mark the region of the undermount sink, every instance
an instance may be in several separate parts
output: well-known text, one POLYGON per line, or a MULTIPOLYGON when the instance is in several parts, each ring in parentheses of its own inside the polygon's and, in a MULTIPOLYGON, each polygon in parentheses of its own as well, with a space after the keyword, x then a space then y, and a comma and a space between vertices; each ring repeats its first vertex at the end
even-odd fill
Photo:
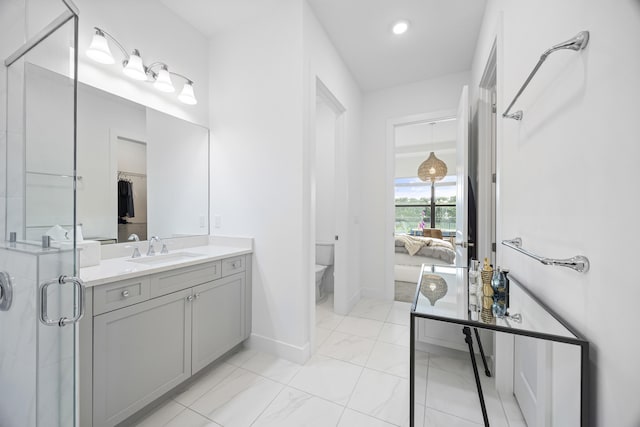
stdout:
POLYGON ((176 252, 178 253, 173 253, 161 255, 149 256, 140 258, 128 259, 127 261, 135 263, 150 265, 167 263, 169 262, 184 261, 203 256, 205 256, 201 254, 188 252, 176 252))

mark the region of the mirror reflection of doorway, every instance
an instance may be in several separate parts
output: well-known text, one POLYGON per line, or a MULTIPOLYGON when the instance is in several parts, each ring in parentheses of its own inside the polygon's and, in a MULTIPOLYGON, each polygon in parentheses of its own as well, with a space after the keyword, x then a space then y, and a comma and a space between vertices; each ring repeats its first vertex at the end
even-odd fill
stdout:
POLYGON ((117 136, 117 187, 118 209, 118 242, 125 242, 129 240, 147 240, 147 147, 145 142, 117 136))

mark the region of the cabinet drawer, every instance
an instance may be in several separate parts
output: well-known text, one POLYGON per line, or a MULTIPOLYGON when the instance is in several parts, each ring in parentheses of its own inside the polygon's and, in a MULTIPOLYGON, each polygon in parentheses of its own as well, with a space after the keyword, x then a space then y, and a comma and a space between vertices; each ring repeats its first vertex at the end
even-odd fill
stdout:
POLYGON ((114 310, 132 305, 149 299, 149 290, 150 282, 148 277, 142 277, 95 287, 93 294, 93 305, 94 315, 105 313, 114 310))
POLYGON ((238 257, 230 258, 222 260, 222 277, 245 271, 245 256, 240 256, 238 257))
POLYGON ((150 295, 152 298, 192 287, 221 277, 221 261, 214 262, 201 265, 182 268, 151 276, 150 287, 150 295))

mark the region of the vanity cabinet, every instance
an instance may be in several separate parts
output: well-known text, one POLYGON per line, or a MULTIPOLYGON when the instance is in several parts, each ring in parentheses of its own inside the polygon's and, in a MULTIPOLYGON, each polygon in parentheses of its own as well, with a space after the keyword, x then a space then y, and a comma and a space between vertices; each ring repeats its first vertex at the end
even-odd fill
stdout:
POLYGON ((242 303, 246 298, 246 280, 244 274, 235 274, 235 275, 203 284, 193 288, 192 322, 192 374, 194 374, 215 360, 244 339, 247 328, 246 321, 246 305, 242 303))
POLYGON ((114 425, 190 377, 191 373, 191 352, 192 308, 187 298, 191 297, 191 290, 185 290, 94 317, 94 377, 93 398, 94 426, 114 425))
POLYGON ((89 338, 87 322, 81 328, 81 377, 90 373, 92 381, 90 399, 82 392, 83 385, 89 390, 88 380, 81 381, 81 425, 92 425, 96 427, 113 426, 123 421, 201 370, 247 338, 250 334, 251 292, 249 284, 251 280, 250 255, 236 257, 97 286, 87 295, 92 299, 91 328, 92 352, 85 347, 89 338), (88 368, 89 356, 92 362, 88 368))

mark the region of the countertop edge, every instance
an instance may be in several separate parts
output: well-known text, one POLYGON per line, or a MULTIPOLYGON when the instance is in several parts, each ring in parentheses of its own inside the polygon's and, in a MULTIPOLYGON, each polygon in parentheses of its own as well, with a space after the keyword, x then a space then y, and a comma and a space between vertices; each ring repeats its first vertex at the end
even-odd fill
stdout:
MULTIPOLYGON (((85 287, 89 288, 120 281, 160 273, 171 270, 203 264, 216 261, 227 258, 254 253, 252 249, 244 248, 224 248, 229 250, 223 253, 218 254, 185 261, 176 261, 154 266, 145 266, 141 264, 135 267, 136 271, 118 272, 114 272, 113 274, 105 273, 104 277, 92 279, 85 279, 82 272, 101 266, 87 267, 80 268, 80 277, 84 282, 85 287)), ((119 264, 129 262, 127 259, 109 259, 101 262, 105 264, 104 268, 109 268, 110 264, 115 267, 119 264)), ((185 250, 192 250, 196 251, 202 248, 185 248, 185 250)), ((123 268, 128 265, 122 264, 123 268)))

